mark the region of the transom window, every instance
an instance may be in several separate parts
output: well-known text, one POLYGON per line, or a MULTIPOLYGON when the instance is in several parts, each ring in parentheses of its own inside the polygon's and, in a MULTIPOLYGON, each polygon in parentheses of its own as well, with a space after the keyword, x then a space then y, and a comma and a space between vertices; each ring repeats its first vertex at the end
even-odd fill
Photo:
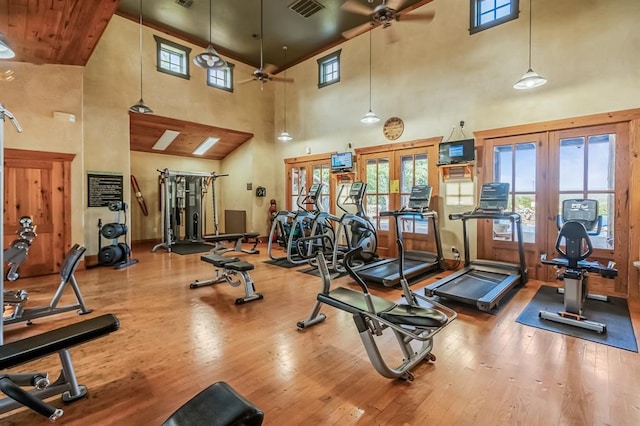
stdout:
POLYGON ((341 49, 317 60, 319 77, 318 84, 319 88, 336 83, 340 81, 340 56, 341 49))
POLYGON ((207 75, 207 85, 213 87, 231 92, 233 92, 233 71, 234 65, 227 62, 228 66, 227 67, 218 69, 216 68, 208 70, 207 75))
POLYGON ((191 49, 186 47, 154 35, 157 46, 157 71, 183 78, 188 79, 190 78, 189 71, 189 56, 191 49))
POLYGON ((484 30, 518 18, 519 12, 519 0, 470 0, 470 5, 471 9, 470 16, 470 35, 484 30))

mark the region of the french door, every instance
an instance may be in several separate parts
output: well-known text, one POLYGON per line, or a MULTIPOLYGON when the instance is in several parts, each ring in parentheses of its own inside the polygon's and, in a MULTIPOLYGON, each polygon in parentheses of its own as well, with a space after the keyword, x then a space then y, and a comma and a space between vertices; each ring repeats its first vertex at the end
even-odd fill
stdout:
MULTIPOLYGON (((545 252, 548 258, 559 257, 555 245, 558 233, 557 216, 561 213, 562 201, 571 198, 593 198, 599 201, 599 213, 602 217, 602 227, 599 234, 591 237, 595 253, 589 258, 605 264, 610 260, 621 266, 617 280, 606 280, 594 275, 590 278, 590 291, 608 294, 626 294, 626 286, 622 284, 627 278, 626 265, 628 261, 627 242, 629 225, 628 208, 623 195, 629 190, 628 173, 628 161, 618 161, 628 150, 628 124, 601 125, 507 137, 486 139, 484 145, 484 163, 488 165, 483 172, 483 182, 497 181, 510 183, 510 208, 521 215, 526 259, 530 278, 554 283, 556 272, 554 268, 540 264, 540 255, 545 252)), ((516 235, 509 222, 484 220, 478 227, 478 258, 517 262, 516 235)))
MULTIPOLYGON (((365 212, 372 221, 376 229, 378 242, 378 254, 382 257, 397 257, 395 225, 393 217, 381 216, 380 212, 397 210, 407 205, 412 186, 420 184, 429 184, 433 187, 431 209, 437 210, 436 196, 438 192, 437 157, 437 141, 428 140, 405 145, 367 148, 356 151, 358 155, 359 175, 367 185, 367 191, 365 199, 365 212)), ((400 219, 406 250, 436 251, 432 226, 429 221, 406 217, 400 219)))

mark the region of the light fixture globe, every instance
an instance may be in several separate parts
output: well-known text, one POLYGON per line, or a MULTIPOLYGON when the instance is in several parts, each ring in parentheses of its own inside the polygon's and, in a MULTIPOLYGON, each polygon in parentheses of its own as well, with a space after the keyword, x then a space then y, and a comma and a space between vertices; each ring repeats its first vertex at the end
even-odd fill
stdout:
POLYGON ((292 136, 285 130, 278 136, 278 140, 283 141, 289 141, 293 140, 292 136))
POLYGON ((363 123, 367 124, 371 124, 376 123, 380 121, 380 119, 371 109, 359 120, 363 123))
POLYGON ((0 59, 10 59, 15 57, 15 53, 12 49, 2 33, 0 33, 0 59))
POLYGON ((221 58, 212 45, 210 44, 205 51, 197 55, 193 59, 193 63, 197 66, 206 69, 219 69, 227 67, 227 64, 225 60, 221 58))
POLYGON ((537 73, 531 69, 527 69, 529 70, 515 83, 513 87, 519 90, 536 88, 541 86, 547 83, 547 79, 537 73))
POLYGON ((153 111, 150 107, 146 106, 142 98, 135 104, 133 105, 129 108, 129 111, 135 113, 147 114, 151 114, 154 112, 153 111))

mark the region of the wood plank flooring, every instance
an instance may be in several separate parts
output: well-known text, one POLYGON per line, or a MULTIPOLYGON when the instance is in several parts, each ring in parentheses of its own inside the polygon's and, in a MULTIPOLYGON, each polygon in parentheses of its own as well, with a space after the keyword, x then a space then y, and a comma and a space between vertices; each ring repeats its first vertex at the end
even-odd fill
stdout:
MULTIPOLYGON (((49 401, 66 412, 59 423, 70 425, 158 425, 187 400, 212 383, 223 379, 265 412, 265 425, 558 425, 640 425, 640 355, 518 324, 514 321, 542 283, 532 281, 494 315, 460 307, 458 319, 435 337, 436 363, 423 363, 413 370, 417 379, 412 382, 385 380, 372 368, 349 314, 326 306, 327 321, 300 332, 295 324, 308 316, 321 285, 318 277, 267 264, 265 244, 260 255, 231 253, 255 264, 252 276, 264 299, 236 307, 234 301, 244 290, 224 284, 189 290, 191 281, 213 277, 214 267, 200 260, 200 254, 182 256, 161 250, 152 254, 149 246, 133 248, 139 264, 120 270, 103 267, 75 273, 92 316, 113 312, 121 321, 120 331, 70 350, 79 381, 89 387, 89 396, 66 406, 56 397, 49 401)), ((5 328, 6 343, 83 319, 72 312, 37 320, 32 326, 17 324, 5 328)), ((29 290, 31 306, 48 303, 58 282, 57 276, 20 279, 7 288, 29 290)), ((1 425, 36 425, 50 422, 25 408, 0 416, 1 425)), ((18 367, 14 371, 48 370, 54 378, 59 369, 56 355, 18 367)), ((629 301, 637 337, 640 326, 638 301, 629 301)), ((401 296, 398 290, 375 289, 375 293, 396 301, 401 296)), ((343 276, 333 285, 350 285, 351 279, 343 276)), ((431 280, 413 286, 420 288, 431 280)))

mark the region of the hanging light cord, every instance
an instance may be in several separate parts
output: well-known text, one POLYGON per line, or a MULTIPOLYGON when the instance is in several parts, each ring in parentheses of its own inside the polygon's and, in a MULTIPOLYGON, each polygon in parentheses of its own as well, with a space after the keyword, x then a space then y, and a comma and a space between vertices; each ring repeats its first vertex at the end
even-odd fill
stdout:
POLYGON ((212 0, 210 0, 209 9, 209 29, 210 27, 209 36, 209 45, 212 45, 212 8, 211 3, 212 5, 212 0))
POLYGON ((369 111, 372 111, 372 36, 371 34, 372 30, 369 31, 370 35, 369 40, 370 48, 369 63, 370 67, 369 86, 369 111))
POLYGON ((260 13, 261 17, 260 22, 260 69, 262 72, 263 68, 263 0, 261 0, 260 5, 260 13))
POLYGON ((143 70, 142 72, 143 66, 143 49, 142 40, 143 32, 142 28, 143 24, 142 15, 142 0, 140 0, 140 5, 139 28, 140 62, 140 90, 141 100, 142 98, 143 90, 142 86, 143 78, 143 70))
POLYGON ((528 69, 531 70, 531 50, 532 42, 532 4, 533 0, 529 0, 530 5, 529 22, 529 64, 528 69))
POLYGON ((283 46, 284 52, 284 67, 285 65, 284 73, 284 80, 283 84, 284 88, 284 129, 286 133, 287 128, 286 119, 286 105, 287 101, 286 94, 286 85, 287 87, 286 76, 287 70, 286 66, 287 50, 287 46, 283 46))

